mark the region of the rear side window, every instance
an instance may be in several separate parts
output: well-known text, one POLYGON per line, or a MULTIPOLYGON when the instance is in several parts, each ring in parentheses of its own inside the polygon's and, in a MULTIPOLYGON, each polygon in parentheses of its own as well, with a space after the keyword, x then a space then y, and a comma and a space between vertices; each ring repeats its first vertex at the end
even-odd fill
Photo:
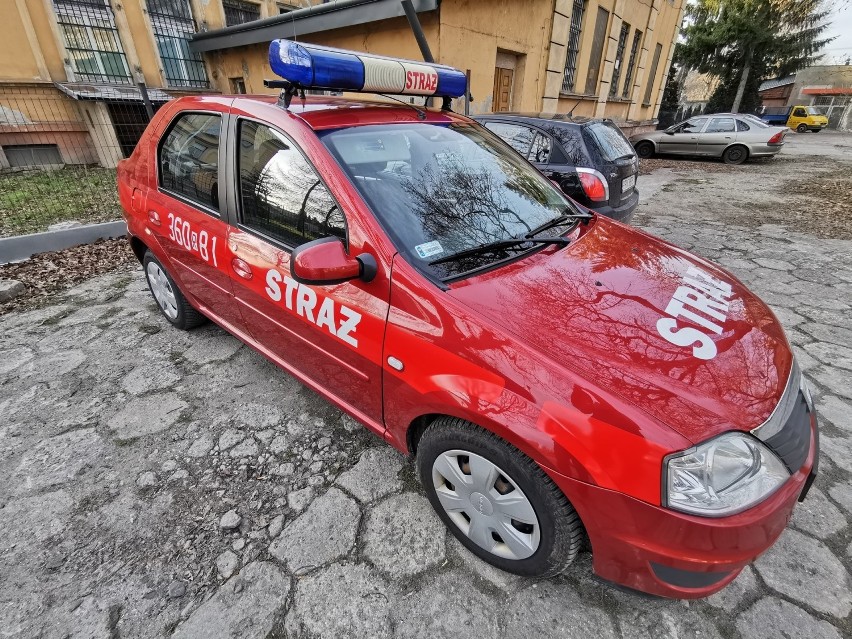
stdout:
POLYGON ((531 162, 543 164, 549 161, 551 150, 551 146, 549 138, 540 133, 537 133, 532 143, 527 159, 531 162))
POLYGON ((159 161, 160 183, 162 188, 195 202, 215 211, 219 211, 218 187, 219 147, 221 120, 220 115, 200 113, 187 113, 178 117, 161 144, 159 161))
POLYGON ((345 220, 336 202, 313 168, 291 141, 278 131, 256 122, 241 121, 239 127, 239 156, 238 160, 242 224, 288 246, 294 246, 323 237, 334 236, 345 239, 345 220))
POLYGON ((733 118, 712 118, 709 123, 705 132, 705 133, 726 132, 732 132, 736 130, 735 123, 733 118))
POLYGON ((584 126, 584 131, 591 137, 593 144, 599 151, 602 157, 606 161, 611 161, 634 156, 635 152, 632 146, 620 130, 615 125, 605 122, 594 122, 584 126))
POLYGON ((740 120, 736 120, 736 124, 737 130, 741 132, 750 130, 750 126, 743 121, 740 120))
POLYGON ((522 156, 527 157, 536 134, 536 131, 528 127, 515 124, 511 124, 502 122, 485 122, 485 126, 513 147, 522 156))

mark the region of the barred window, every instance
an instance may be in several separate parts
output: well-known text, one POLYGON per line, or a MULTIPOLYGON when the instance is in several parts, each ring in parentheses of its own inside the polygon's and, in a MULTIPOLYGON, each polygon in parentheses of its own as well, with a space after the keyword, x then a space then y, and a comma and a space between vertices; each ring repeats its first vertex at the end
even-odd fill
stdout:
POLYGON ((620 80, 627 38, 630 30, 630 25, 623 21, 621 28, 618 41, 609 92, 610 96, 616 96, 620 80))
POLYGON ((91 82, 128 84, 132 78, 114 20, 114 16, 107 0, 53 0, 58 25, 63 37, 66 50, 75 73, 79 80, 91 82))
POLYGON ((224 11, 226 26, 232 26, 246 23, 260 19, 260 5, 242 0, 223 0, 222 4, 224 11))
POLYGON ((155 37, 167 85, 171 87, 194 87, 205 88, 209 86, 205 68, 201 55, 189 50, 189 39, 196 30, 189 5, 189 0, 147 0, 148 11, 155 37))
POLYGON ((624 89, 623 87, 622 97, 626 98, 630 98, 632 93, 632 87, 633 77, 635 69, 635 65, 641 40, 642 32, 638 29, 636 29, 633 40, 625 78, 624 89))
POLYGON ((567 55, 561 90, 564 92, 569 93, 574 91, 577 62, 579 51, 582 20, 586 4, 586 0, 574 0, 570 26, 569 31, 567 55))

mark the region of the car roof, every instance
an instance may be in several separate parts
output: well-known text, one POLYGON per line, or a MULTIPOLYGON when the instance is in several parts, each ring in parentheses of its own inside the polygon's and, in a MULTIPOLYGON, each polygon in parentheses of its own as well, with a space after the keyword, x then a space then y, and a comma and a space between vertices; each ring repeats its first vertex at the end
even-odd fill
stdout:
MULTIPOLYGON (((297 97, 293 98, 288 112, 301 119, 314 130, 341 128, 359 125, 414 122, 425 122, 446 124, 450 122, 467 122, 467 118, 457 114, 432 108, 424 109, 421 105, 391 104, 383 102, 320 95, 306 97, 304 101, 297 97)), ((215 96, 217 102, 227 101, 235 108, 250 113, 257 107, 262 107, 268 113, 268 106, 277 104, 278 96, 264 94, 252 95, 239 94, 235 95, 215 96)), ((177 99, 183 108, 191 108, 206 98, 190 96, 177 99)))
POLYGON ((564 113, 533 113, 511 112, 500 112, 489 114, 481 114, 470 116, 474 119, 498 119, 503 118, 517 120, 544 120, 555 124, 566 125, 581 125, 589 123, 606 121, 606 119, 582 116, 575 116, 564 113))

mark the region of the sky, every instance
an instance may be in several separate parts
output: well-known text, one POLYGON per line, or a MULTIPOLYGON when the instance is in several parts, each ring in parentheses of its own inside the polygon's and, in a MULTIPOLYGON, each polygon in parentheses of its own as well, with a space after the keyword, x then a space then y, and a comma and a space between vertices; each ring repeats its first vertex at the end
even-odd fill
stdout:
POLYGON ((852 2, 845 0, 840 2, 836 2, 832 12, 830 28, 825 33, 826 37, 837 36, 835 40, 827 45, 823 52, 824 56, 822 63, 827 64, 843 64, 847 56, 852 58, 852 2))

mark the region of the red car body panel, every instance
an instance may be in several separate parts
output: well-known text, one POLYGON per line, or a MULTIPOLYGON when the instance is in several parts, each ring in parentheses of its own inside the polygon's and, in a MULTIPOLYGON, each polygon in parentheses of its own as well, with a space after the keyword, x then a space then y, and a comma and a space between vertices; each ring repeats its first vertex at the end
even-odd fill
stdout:
POLYGON ((717 591, 777 539, 814 463, 814 445, 805 465, 771 497, 737 516, 713 519, 685 515, 661 507, 661 475, 664 456, 726 431, 754 429, 768 417, 780 399, 792 367, 792 353, 775 316, 732 275, 655 237, 600 217, 573 229, 568 247, 548 247, 506 265, 451 283, 444 291, 400 256, 361 196, 314 131, 369 124, 469 122, 452 113, 428 111, 422 121, 416 108, 320 98, 283 110, 270 97, 185 97, 160 109, 131 157, 118 165, 119 194, 134 245, 148 247, 166 267, 192 305, 401 450, 410 453, 412 428, 434 414, 463 418, 492 431, 537 462, 559 486, 578 511, 592 542, 595 572, 608 580, 664 596, 699 597, 717 591), (379 265, 375 279, 309 287, 290 279, 290 251, 238 225, 236 185, 219 185, 219 214, 202 211, 158 187, 157 147, 171 120, 182 111, 216 112, 224 116, 220 165, 236 152, 233 119, 252 119, 277 127, 301 149, 346 215, 348 255, 371 254, 379 265), (651 563, 697 572, 726 572, 723 579, 701 588, 680 588, 657 577, 651 563), (707 358, 707 339, 680 340, 677 333, 693 305, 705 304, 704 334, 716 333, 714 356, 707 358), (387 364, 389 356, 405 362, 401 372, 387 364), (204 231, 206 251, 195 247, 204 231), (657 324, 670 328, 668 340, 657 324), (683 292, 685 277, 694 289, 683 292))

